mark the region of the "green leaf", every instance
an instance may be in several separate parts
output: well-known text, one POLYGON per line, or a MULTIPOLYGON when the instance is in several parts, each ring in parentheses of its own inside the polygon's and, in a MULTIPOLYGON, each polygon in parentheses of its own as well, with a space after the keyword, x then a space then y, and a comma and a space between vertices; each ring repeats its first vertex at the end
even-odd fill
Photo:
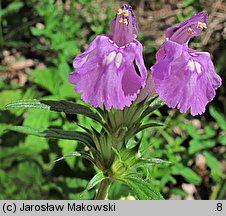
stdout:
POLYGON ((0 134, 4 134, 2 133, 11 125, 7 124, 0 123, 0 134))
POLYGON ((45 33, 45 29, 39 28, 31 27, 31 31, 34 36, 40 36, 44 34, 45 33))
MULTIPOLYGON (((79 200, 81 199, 81 195, 83 191, 88 183, 88 181, 84 179, 74 178, 76 177, 70 178, 66 178, 64 177, 60 182, 56 182, 57 186, 60 183, 61 187, 60 189, 63 190, 62 193, 63 194, 65 198, 72 200, 79 200)), ((83 194, 82 200, 83 199, 92 199, 92 198, 94 195, 94 191, 89 193, 83 194)))
POLYGON ((226 145, 226 135, 223 135, 218 137, 218 142, 222 144, 222 145, 226 145))
POLYGON ((172 163, 170 161, 166 161, 158 158, 153 158, 149 159, 143 158, 138 158, 137 162, 134 164, 132 168, 138 168, 149 167, 155 165, 168 166, 172 163))
POLYGON ((10 4, 9 4, 7 8, 5 9, 6 11, 6 13, 12 13, 17 11, 25 5, 21 2, 14 2, 10 4))
POLYGON ((210 106, 209 110, 211 115, 216 121, 220 127, 223 131, 226 131, 226 121, 225 116, 212 106, 210 106))
POLYGON ((150 103, 149 107, 147 107, 145 111, 141 114, 140 120, 141 120, 145 117, 149 115, 151 113, 159 108, 165 104, 165 102, 163 101, 158 97, 156 98, 150 103))
POLYGON ((131 149, 139 145, 141 140, 140 141, 136 141, 133 139, 129 139, 129 140, 126 144, 126 148, 129 149, 131 149))
POLYGON ((194 3, 194 0, 188 0, 184 1, 183 5, 185 8, 194 3))
POLYGON ((172 163, 169 161, 164 160, 157 158, 153 158, 149 159, 141 158, 143 160, 151 164, 157 164, 168 165, 172 163))
POLYGON ((41 109, 50 110, 50 106, 46 105, 47 104, 42 103, 38 100, 34 99, 27 99, 25 100, 20 100, 10 103, 4 106, 6 107, 3 108, 7 109, 18 108, 37 108, 41 109))
POLYGON ((127 173, 134 168, 134 165, 136 165, 138 161, 137 152, 136 150, 132 149, 125 149, 123 148, 119 151, 114 148, 111 149, 116 153, 116 157, 117 156, 112 166, 112 171, 115 175, 120 176, 126 173, 127 173))
MULTIPOLYGON (((67 159, 72 157, 73 158, 77 157, 81 157, 86 159, 95 165, 96 165, 97 158, 95 153, 96 152, 92 152, 95 154, 94 157, 96 157, 95 160, 91 156, 89 153, 82 151, 73 151, 75 152, 71 152, 66 154, 62 157, 54 161, 57 162, 65 159, 68 160, 67 159)), ((73 170, 74 167, 74 163, 71 163, 67 161, 68 164, 73 170)), ((74 162, 74 161, 75 160, 71 161, 74 162)))
POLYGON ((105 177, 103 173, 101 172, 98 173, 91 179, 86 188, 86 191, 88 191, 94 187, 103 180, 105 179, 105 177))
POLYGON ((206 151, 203 154, 206 159, 207 163, 207 164, 210 168, 211 170, 211 174, 214 180, 217 181, 221 178, 222 174, 222 171, 220 167, 219 162, 212 154, 206 151))
POLYGON ((136 133, 140 133, 139 132, 150 127, 155 128, 164 127, 164 124, 162 123, 156 122, 152 122, 154 123, 150 123, 142 125, 137 129, 136 133))
POLYGON ((66 114, 74 115, 76 114, 80 114, 90 118, 102 124, 103 123, 100 116, 96 113, 92 111, 89 107, 80 104, 76 104, 72 102, 66 101, 43 100, 40 101, 35 99, 34 99, 29 99, 25 100, 21 100, 10 103, 4 106, 5 109, 20 108, 36 108, 40 109, 51 110, 59 112, 63 112, 66 114))
POLYGON ((29 79, 34 83, 38 85, 47 90, 54 95, 58 95, 59 93, 59 87, 61 86, 62 82, 62 80, 60 76, 57 72, 55 68, 46 68, 48 69, 38 70, 33 70, 31 71, 31 75, 29 79))
MULTIPOLYGON (((74 99, 80 98, 79 95, 76 95, 73 88, 71 88, 71 83, 70 83, 67 81, 66 81, 58 88, 60 88, 59 91, 59 95, 58 93, 59 98, 76 98, 74 99)), ((64 69, 58 69, 61 71, 64 69)), ((70 67, 67 65, 69 68, 70 71, 70 67)), ((68 77, 66 76, 65 76, 66 78, 68 77)), ((66 70, 65 68, 64 71, 66 70)), ((61 64, 60 66, 62 66, 61 64)))
POLYGON ((186 197, 188 194, 186 192, 179 188, 174 188, 170 190, 170 194, 179 195, 177 196, 186 197))
POLYGON ((57 160, 54 161, 56 162, 66 159, 68 157, 80 157, 81 155, 81 153, 77 151, 73 152, 68 153, 62 157, 57 159, 57 160))
POLYGON ((188 134, 194 139, 197 140, 209 140, 209 139, 214 137, 216 133, 216 131, 212 126, 208 125, 207 124, 204 128, 204 133, 201 134, 199 133, 197 128, 192 124, 183 124, 181 125, 177 125, 180 127, 188 134))
POLYGON ((118 180, 127 184, 132 190, 137 199, 142 200, 162 200, 164 199, 160 193, 156 191, 155 187, 150 183, 145 181, 142 179, 135 177, 130 176, 126 176, 122 178, 119 178, 118 180))
POLYGON ((75 140, 81 142, 86 145, 92 148, 93 147, 95 146, 91 137, 86 133, 82 132, 70 131, 66 131, 58 129, 36 129, 24 126, 10 126, 6 129, 21 133, 39 136, 42 137, 50 138, 55 139, 60 139, 75 140))
POLYGON ((196 185, 199 185, 201 182, 201 177, 194 172, 194 171, 187 167, 185 167, 182 165, 176 165, 172 167, 172 174, 176 175, 180 175, 184 177, 187 181, 196 185))
POLYGON ((73 115, 74 114, 81 114, 92 119, 97 121, 100 123, 102 123, 102 121, 99 115, 94 112, 88 107, 80 104, 76 104, 72 102, 66 101, 61 101, 45 100, 41 100, 40 102, 49 106, 50 106, 50 110, 56 111, 59 112, 64 112, 64 113, 73 115))
MULTIPOLYGON (((7 103, 11 103, 13 101, 21 99, 23 94, 21 90, 5 90, 1 92, 0 95, 0 108, 4 107, 7 103)), ((21 115, 21 112, 20 113, 21 115)))
POLYGON ((214 140, 198 140, 194 139, 190 141, 189 144, 189 154, 193 154, 201 150, 213 147, 216 143, 216 141, 214 140))

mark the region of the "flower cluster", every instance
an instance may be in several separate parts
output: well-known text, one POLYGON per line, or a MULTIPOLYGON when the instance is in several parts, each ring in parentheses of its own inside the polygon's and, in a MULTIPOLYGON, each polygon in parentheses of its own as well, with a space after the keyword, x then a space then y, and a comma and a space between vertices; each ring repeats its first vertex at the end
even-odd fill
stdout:
POLYGON ((182 113, 190 109, 192 115, 202 114, 205 110, 206 104, 214 98, 216 89, 221 85, 221 79, 216 73, 209 53, 205 52, 199 52, 188 47, 188 43, 191 38, 200 34, 205 27, 206 29, 207 14, 202 12, 183 22, 175 26, 168 28, 166 32, 166 40, 156 55, 157 62, 151 67, 152 75, 147 80, 147 72, 142 55, 142 45, 136 38, 138 33, 134 13, 129 5, 124 5, 117 13, 115 18, 111 24, 111 31, 109 35, 100 35, 96 37, 85 52, 75 58, 73 64, 76 70, 69 75, 70 82, 75 85, 75 91, 82 94, 82 99, 94 107, 99 107, 104 105, 106 109, 116 108, 122 110, 126 106, 130 106, 142 89, 141 96, 137 100, 148 96, 153 93, 153 87, 159 96, 169 107, 173 108, 177 107, 182 113), (138 68, 137 72, 134 65, 138 68))

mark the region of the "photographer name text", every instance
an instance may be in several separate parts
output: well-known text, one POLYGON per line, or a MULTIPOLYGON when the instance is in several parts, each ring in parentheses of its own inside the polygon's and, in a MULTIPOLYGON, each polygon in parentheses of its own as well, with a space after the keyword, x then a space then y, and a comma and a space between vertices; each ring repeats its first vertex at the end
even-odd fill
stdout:
POLYGON ((23 202, 22 204, 17 205, 14 203, 4 203, 3 208, 3 212, 5 213, 10 212, 14 213, 19 211, 22 212, 62 212, 64 211, 71 212, 114 212, 116 211, 116 207, 115 203, 99 204, 89 204, 70 202, 66 204, 51 204, 47 202, 48 203, 42 204, 27 204, 23 202))

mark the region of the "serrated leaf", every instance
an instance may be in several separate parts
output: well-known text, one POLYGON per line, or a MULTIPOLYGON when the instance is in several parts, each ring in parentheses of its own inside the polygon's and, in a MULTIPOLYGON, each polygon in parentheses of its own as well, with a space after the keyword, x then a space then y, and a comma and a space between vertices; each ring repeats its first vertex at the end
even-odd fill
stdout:
POLYGON ((90 190, 103 180, 105 179, 105 177, 103 173, 104 172, 100 172, 98 173, 91 179, 86 188, 86 191, 89 191, 90 190))
POLYGON ((210 168, 211 170, 211 174, 215 181, 217 181, 221 178, 222 174, 222 171, 220 167, 219 162, 216 157, 215 157, 209 152, 205 151, 203 154, 206 159, 207 163, 207 164, 210 168))
POLYGON ((149 183, 145 181, 142 179, 136 177, 126 176, 122 178, 119 178, 118 180, 127 184, 132 190, 137 199, 142 200, 164 200, 164 199, 160 193, 156 191, 155 187, 149 183))
POLYGON ((74 131, 66 131, 59 129, 36 129, 24 126, 10 126, 6 129, 21 133, 39 136, 42 137, 50 138, 55 139, 62 139, 75 140, 81 142, 86 145, 92 148, 95 146, 92 139, 87 133, 74 131))

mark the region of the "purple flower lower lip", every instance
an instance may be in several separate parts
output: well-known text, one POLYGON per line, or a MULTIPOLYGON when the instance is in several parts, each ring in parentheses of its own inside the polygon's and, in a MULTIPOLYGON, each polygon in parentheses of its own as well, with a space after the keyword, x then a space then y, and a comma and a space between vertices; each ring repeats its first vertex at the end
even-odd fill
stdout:
POLYGON ((98 107, 104 105, 106 109, 110 109, 113 107, 118 109, 122 109, 126 106, 130 106, 132 102, 136 97, 140 90, 140 88, 145 86, 147 71, 144 64, 142 54, 142 46, 140 42, 136 40, 133 33, 134 29, 132 21, 133 20, 131 7, 125 6, 118 12, 123 13, 125 17, 129 17, 128 23, 120 23, 118 17, 113 21, 113 31, 111 35, 101 35, 97 36, 84 53, 74 59, 73 65, 76 69, 76 71, 69 74, 69 81, 73 84, 75 84, 75 91, 82 94, 82 98, 85 102, 89 103, 94 107, 98 107), (138 75, 134 67, 134 62, 137 66, 141 75, 138 75), (124 34, 124 38, 120 39, 117 34, 121 35, 124 34))
POLYGON ((176 26, 178 28, 172 27, 167 30, 168 38, 156 54, 157 60, 156 64, 151 68, 156 90, 162 100, 164 100, 169 107, 173 108, 177 107, 183 113, 190 109, 193 116, 205 112, 205 108, 209 101, 214 99, 216 89, 221 86, 221 78, 216 74, 213 63, 210 58, 210 54, 206 52, 200 52, 188 48, 188 39, 186 30, 189 30, 188 23, 192 21, 192 23, 196 22, 195 27, 199 30, 206 27, 203 21, 207 16, 202 12, 176 26))

